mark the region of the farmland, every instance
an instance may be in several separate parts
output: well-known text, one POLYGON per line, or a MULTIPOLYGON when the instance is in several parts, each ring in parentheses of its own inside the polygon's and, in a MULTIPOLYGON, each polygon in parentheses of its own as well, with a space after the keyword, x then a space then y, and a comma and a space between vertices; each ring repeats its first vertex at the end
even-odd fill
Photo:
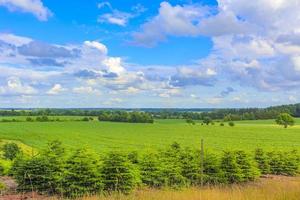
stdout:
MULTIPOLYGON (((277 149, 287 150, 292 149, 296 149, 300 150, 300 120, 296 119, 296 125, 287 129, 275 124, 273 120, 261 120, 236 122, 235 127, 229 127, 226 123, 224 127, 216 123, 208 126, 198 123, 195 125, 190 125, 181 120, 156 120, 154 124, 137 124, 109 122, 99 122, 96 120, 89 122, 74 121, 74 119, 79 119, 83 117, 58 117, 67 121, 61 122, 4 122, 0 123, 0 139, 12 140, 16 140, 38 149, 44 147, 47 142, 53 140, 59 139, 66 147, 71 148, 88 147, 98 152, 106 151, 115 149, 124 151, 139 150, 144 150, 163 147, 175 141, 184 146, 195 147, 200 146, 200 139, 203 138, 207 149, 221 151, 221 150, 234 149, 253 150, 258 147, 270 150, 277 149)), ((17 119, 25 121, 25 117, 13 117, 17 119)))

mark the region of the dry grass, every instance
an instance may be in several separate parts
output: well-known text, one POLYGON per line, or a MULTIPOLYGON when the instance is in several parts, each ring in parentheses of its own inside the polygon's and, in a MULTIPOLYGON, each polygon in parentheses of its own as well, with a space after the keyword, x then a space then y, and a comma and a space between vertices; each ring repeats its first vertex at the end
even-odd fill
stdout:
POLYGON ((105 197, 101 196, 95 197, 88 197, 83 200, 300 200, 300 178, 274 177, 271 179, 263 179, 258 182, 246 185, 241 186, 219 187, 213 187, 201 189, 194 188, 181 190, 182 191, 164 190, 141 190, 137 191, 132 194, 127 196, 123 195, 112 195, 105 197))

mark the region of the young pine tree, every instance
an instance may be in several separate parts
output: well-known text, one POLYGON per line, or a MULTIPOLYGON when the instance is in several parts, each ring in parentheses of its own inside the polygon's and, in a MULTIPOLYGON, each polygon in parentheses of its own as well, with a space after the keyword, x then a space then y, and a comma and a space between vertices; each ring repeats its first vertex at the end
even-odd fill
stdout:
POLYGON ((243 181, 243 174, 238 163, 237 162, 236 154, 232 151, 225 151, 221 159, 221 168, 224 174, 224 176, 226 180, 226 182, 231 183, 238 183, 243 181))
POLYGON ((242 173, 242 177, 241 181, 245 182, 249 181, 253 181, 259 177, 260 173, 260 172, 255 163, 253 158, 251 157, 243 151, 238 151, 234 153, 236 154, 236 160, 242 173))
POLYGON ((104 190, 111 192, 115 191, 125 193, 130 193, 135 187, 138 183, 139 182, 139 178, 135 168, 133 164, 129 161, 127 156, 117 152, 110 152, 103 160, 102 167, 101 171, 104 185, 104 190))
POLYGON ((262 150, 264 149, 256 149, 255 152, 255 159, 258 165, 259 171, 260 169, 261 174, 270 174, 270 166, 269 162, 270 162, 268 157, 264 151, 262 150))
POLYGON ((96 156, 85 149, 77 149, 74 153, 66 162, 66 170, 64 175, 63 188, 64 195, 71 197, 80 197, 86 195, 90 195, 95 194, 100 192, 102 188, 102 184, 101 177, 99 171, 99 164, 98 160, 96 156))

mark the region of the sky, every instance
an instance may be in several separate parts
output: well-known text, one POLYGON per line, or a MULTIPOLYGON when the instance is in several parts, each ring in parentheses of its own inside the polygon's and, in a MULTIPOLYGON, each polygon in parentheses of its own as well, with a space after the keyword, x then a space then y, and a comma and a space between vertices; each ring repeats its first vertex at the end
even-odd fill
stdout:
POLYGON ((273 105, 299 103, 300 94, 300 0, 258 0, 254 1, 244 0, 150 0, 113 0, 109 1, 101 0, 0 0, 0 107, 5 108, 17 107, 28 108, 42 107, 59 108, 95 108, 99 107, 130 108, 192 108, 265 107, 273 105))

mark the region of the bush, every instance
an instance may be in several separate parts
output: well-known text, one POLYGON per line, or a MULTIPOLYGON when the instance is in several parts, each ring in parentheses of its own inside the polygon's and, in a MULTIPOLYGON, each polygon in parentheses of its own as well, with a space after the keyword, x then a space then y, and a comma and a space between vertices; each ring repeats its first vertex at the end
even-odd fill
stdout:
POLYGON ((138 183, 139 182, 139 178, 133 166, 128 159, 127 156, 117 152, 110 152, 103 160, 103 162, 101 172, 103 180, 104 186, 104 190, 109 191, 109 192, 116 191, 126 193, 130 193, 135 187, 138 183))
POLYGON ((34 121, 31 117, 27 117, 26 120, 28 122, 33 122, 34 121))
POLYGON ((233 121, 231 121, 227 124, 232 127, 236 125, 235 124, 233 121))
POLYGON ((141 176, 141 179, 142 183, 150 187, 162 187, 164 184, 164 180, 162 176, 162 165, 160 161, 157 153, 149 153, 144 155, 143 156, 139 164, 139 168, 141 176))
POLYGON ((64 150, 60 142, 55 141, 48 144, 47 149, 43 150, 40 155, 31 158, 27 158, 22 156, 17 157, 13 164, 11 171, 18 184, 18 189, 22 191, 29 191, 34 190, 42 193, 53 194, 60 193, 61 191, 64 168, 64 150))
POLYGON ((12 160, 20 153, 21 153, 21 150, 17 144, 13 143, 8 143, 4 144, 2 148, 3 152, 3 155, 5 159, 12 160))
POLYGON ((220 126, 224 126, 224 123, 220 123, 220 126))
POLYGON ((269 158, 262 149, 256 149, 255 152, 255 159, 262 174, 270 174, 271 170, 270 172, 270 165, 269 161, 270 162, 269 158))
POLYGON ((94 155, 82 149, 78 149, 80 150, 75 151, 73 155, 67 160, 66 167, 63 184, 63 192, 66 196, 71 197, 80 197, 86 195, 90 195, 95 194, 100 192, 102 188, 102 184, 99 169, 99 165, 98 161, 94 155))
POLYGON ((238 163, 237 162, 237 158, 235 153, 230 151, 226 151, 228 152, 224 152, 224 153, 221 160, 221 168, 224 173, 224 176, 226 180, 226 182, 231 183, 238 183, 243 181, 243 174, 238 163))
POLYGON ((249 181, 253 181, 259 177, 260 173, 259 169, 257 167, 256 163, 255 163, 253 158, 252 158, 247 154, 243 151, 237 151, 236 154, 236 160, 238 165, 241 170, 242 174, 242 179, 241 181, 245 182, 249 181))

